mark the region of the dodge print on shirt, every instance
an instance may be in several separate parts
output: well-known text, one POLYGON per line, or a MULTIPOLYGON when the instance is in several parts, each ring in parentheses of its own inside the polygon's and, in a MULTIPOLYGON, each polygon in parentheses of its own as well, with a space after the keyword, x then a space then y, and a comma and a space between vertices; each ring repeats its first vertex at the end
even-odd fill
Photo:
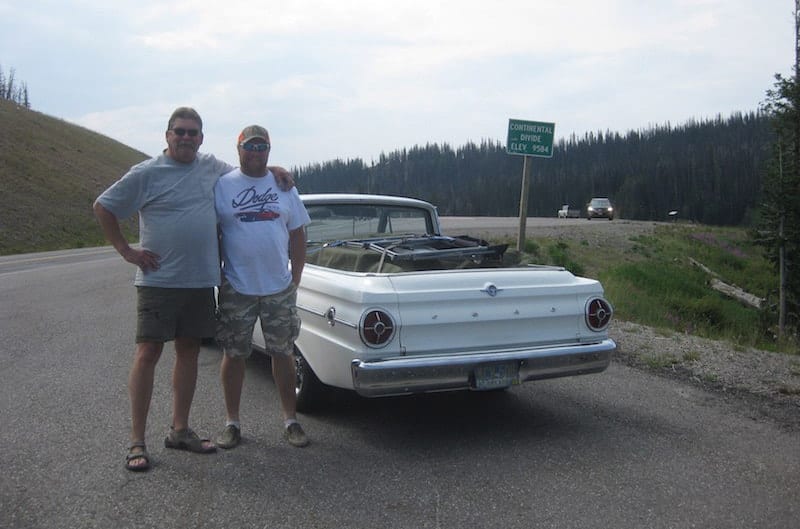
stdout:
POLYGON ((241 222, 250 222, 271 221, 281 216, 278 212, 267 210, 269 211, 259 211, 241 212, 234 214, 239 220, 241 222))

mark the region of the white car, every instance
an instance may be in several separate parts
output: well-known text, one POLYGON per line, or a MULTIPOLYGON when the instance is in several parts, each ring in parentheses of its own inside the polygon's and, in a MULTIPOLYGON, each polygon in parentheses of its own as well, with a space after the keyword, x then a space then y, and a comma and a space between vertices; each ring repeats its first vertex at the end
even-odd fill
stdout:
MULTIPOLYGON (((312 222, 307 226, 308 255, 296 302, 303 326, 296 342, 298 410, 307 411, 323 398, 327 386, 350 389, 365 397, 372 397, 452 390, 497 390, 531 380, 601 372, 607 368, 616 346, 606 332, 614 312, 599 281, 578 277, 561 267, 514 264, 514 251, 466 236, 441 236, 436 208, 427 202, 403 197, 348 194, 302 195, 312 222)), ((264 350, 259 324, 255 326, 254 347, 264 350)))

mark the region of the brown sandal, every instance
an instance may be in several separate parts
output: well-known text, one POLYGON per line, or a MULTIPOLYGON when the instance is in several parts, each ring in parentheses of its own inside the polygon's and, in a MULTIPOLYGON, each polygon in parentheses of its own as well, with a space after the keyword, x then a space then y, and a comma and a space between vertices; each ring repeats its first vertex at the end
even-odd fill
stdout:
POLYGON ((213 443, 209 446, 205 445, 212 442, 208 439, 202 439, 194 432, 189 428, 183 430, 177 431, 170 427, 170 431, 164 442, 166 448, 170 448, 189 451, 203 454, 216 452, 217 447, 213 443))
POLYGON ((134 442, 129 448, 129 452, 126 456, 125 468, 130 471, 136 472, 147 471, 150 467, 150 462, 145 443, 143 442, 134 442), (142 459, 145 462, 142 464, 132 464, 132 462, 142 459))

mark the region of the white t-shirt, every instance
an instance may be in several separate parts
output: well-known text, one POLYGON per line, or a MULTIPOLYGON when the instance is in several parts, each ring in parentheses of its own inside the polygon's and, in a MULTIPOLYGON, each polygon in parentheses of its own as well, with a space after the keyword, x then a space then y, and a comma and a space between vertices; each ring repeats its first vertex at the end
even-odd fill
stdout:
POLYGON ((223 265, 222 273, 237 292, 248 295, 271 295, 285 290, 292 280, 288 254, 289 232, 308 224, 310 219, 295 187, 283 192, 277 185, 273 174, 269 171, 265 177, 250 177, 236 169, 219 178, 214 191, 218 226, 221 235, 220 246, 223 265))

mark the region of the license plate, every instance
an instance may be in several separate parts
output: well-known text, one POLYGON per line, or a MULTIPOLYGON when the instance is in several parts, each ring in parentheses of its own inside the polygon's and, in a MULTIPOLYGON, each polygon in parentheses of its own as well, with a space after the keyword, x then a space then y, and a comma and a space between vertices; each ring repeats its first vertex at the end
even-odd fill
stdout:
POLYGON ((476 390, 488 390, 508 387, 518 383, 518 373, 519 367, 517 362, 491 364, 476 367, 474 373, 474 386, 476 390))

